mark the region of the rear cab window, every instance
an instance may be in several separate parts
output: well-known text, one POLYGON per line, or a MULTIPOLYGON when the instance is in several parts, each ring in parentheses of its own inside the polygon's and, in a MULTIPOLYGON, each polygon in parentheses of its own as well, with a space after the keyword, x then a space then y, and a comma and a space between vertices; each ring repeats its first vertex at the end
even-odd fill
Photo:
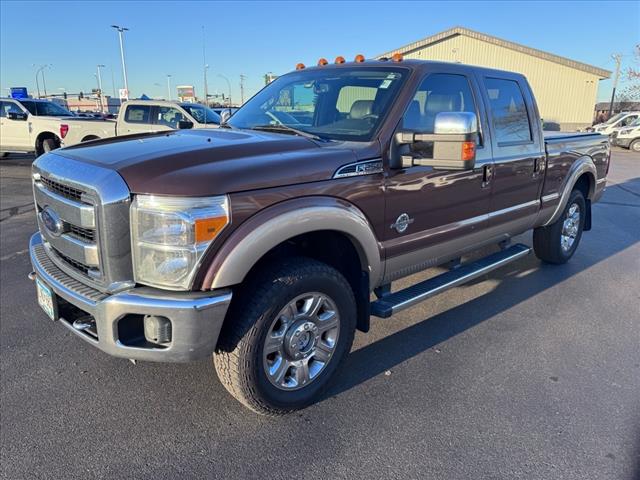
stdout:
POLYGON ((151 106, 147 105, 131 105, 127 107, 125 114, 125 122, 129 123, 144 124, 151 124, 151 106))
POLYGON ((505 146, 532 143, 533 141, 530 119, 523 93, 517 81, 509 79, 487 77, 483 80, 491 112, 494 136, 498 146, 505 146))

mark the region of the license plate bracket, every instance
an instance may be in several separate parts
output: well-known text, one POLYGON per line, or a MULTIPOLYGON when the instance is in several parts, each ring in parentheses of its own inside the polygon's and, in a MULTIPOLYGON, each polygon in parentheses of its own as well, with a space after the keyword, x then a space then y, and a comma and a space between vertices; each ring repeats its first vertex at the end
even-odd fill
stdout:
POLYGON ((58 305, 56 296, 52 289, 43 281, 36 277, 36 283, 38 304, 51 320, 54 321, 58 320, 58 305))

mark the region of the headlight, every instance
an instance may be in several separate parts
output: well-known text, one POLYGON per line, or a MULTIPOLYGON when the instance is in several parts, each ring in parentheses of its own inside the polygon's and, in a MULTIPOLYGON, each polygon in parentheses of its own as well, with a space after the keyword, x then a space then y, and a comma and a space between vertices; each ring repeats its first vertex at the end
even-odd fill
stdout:
POLYGON ((173 197, 139 195, 134 198, 131 209, 132 252, 135 278, 137 282, 152 286, 185 290, 189 289, 194 275, 207 247, 219 234, 228 223, 229 219, 227 196, 199 198, 173 197))

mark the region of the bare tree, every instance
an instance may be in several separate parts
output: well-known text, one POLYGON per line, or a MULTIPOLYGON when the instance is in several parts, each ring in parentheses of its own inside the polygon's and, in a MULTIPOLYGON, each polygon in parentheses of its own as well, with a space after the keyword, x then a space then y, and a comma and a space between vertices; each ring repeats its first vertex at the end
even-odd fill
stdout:
POLYGON ((625 69, 624 73, 624 77, 627 82, 620 95, 620 102, 636 102, 640 101, 640 43, 634 47, 633 59, 630 66, 625 69))

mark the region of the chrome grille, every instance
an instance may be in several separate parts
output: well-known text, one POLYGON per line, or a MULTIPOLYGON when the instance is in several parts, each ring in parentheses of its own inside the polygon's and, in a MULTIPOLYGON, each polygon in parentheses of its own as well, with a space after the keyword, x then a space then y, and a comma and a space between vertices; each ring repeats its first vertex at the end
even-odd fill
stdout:
POLYGON ((129 230, 129 216, 130 194, 125 182, 115 171, 64 157, 57 153, 49 153, 38 158, 33 165, 33 185, 39 229, 45 246, 46 253, 54 264, 67 274, 82 283, 105 292, 112 292, 133 285, 129 230))
POLYGON ((84 192, 82 190, 68 186, 45 177, 41 177, 40 180, 47 190, 51 191, 65 198, 79 202, 82 202, 82 195, 84 192))
POLYGON ((94 229, 84 228, 74 225, 67 223, 65 226, 71 236, 90 243, 95 243, 95 239, 96 237, 94 229))

